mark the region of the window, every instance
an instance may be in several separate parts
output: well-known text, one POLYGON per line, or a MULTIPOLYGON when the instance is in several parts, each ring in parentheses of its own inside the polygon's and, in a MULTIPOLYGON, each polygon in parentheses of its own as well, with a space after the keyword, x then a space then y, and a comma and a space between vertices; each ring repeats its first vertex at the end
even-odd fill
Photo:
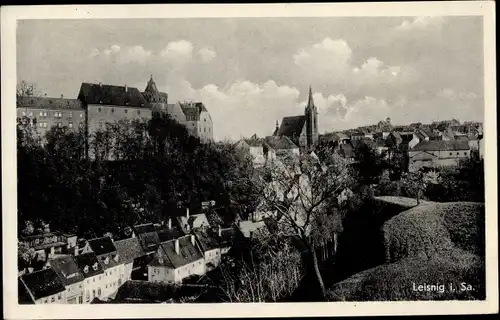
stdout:
POLYGON ((30 112, 29 115, 31 118, 33 116, 33 112, 30 112))
POLYGON ((57 125, 60 129, 62 126, 62 122, 58 122, 57 125))
POLYGON ((467 155, 467 152, 464 152, 464 155, 467 155))
POLYGON ((206 118, 205 117, 204 122, 206 122, 206 118))
POLYGON ((98 288, 98 296, 101 296, 101 288, 98 288))
POLYGON ((137 114, 140 115, 140 110, 137 110, 137 114))
POLYGON ((83 118, 83 113, 80 113, 80 118, 83 118))
POLYGON ((83 304, 83 297, 81 296, 78 297, 78 302, 79 304, 83 304))
POLYGON ((52 296, 51 298, 51 302, 54 302, 55 300, 55 296, 52 296))
POLYGON ((58 295, 58 296, 59 301, 62 297, 60 292, 58 295))
POLYGON ((96 296, 96 293, 94 288, 92 291, 92 298, 96 296))
POLYGON ((69 112, 69 113, 68 117, 72 118, 73 115, 72 112, 69 112))
POLYGON ((118 279, 118 285, 120 286, 122 282, 121 279, 122 278, 118 279))
POLYGON ((93 282, 95 283, 95 278, 93 278, 93 282))
POLYGON ((114 113, 114 108, 111 108, 111 112, 114 113))
MULTIPOLYGON (((101 112, 101 108, 99 106, 98 111, 99 112, 101 112)), ((100 103, 102 103, 101 101, 100 103)))
POLYGON ((22 113, 22 116, 26 116, 26 112, 24 110, 22 113))
POLYGON ((45 117, 47 117, 48 113, 46 112, 44 112, 43 115, 45 117))
POLYGON ((43 117, 43 112, 40 112, 40 117, 43 117))
POLYGON ((70 123, 68 124, 69 128, 73 128, 73 123, 72 122, 68 122, 70 123))
POLYGON ((99 280, 101 280, 101 276, 99 276, 99 280))
POLYGON ((48 303, 48 298, 45 298, 47 299, 44 299, 43 303, 44 301, 44 303, 48 303))
POLYGON ((81 128, 83 127, 83 123, 81 121, 79 124, 80 129, 81 128))
POLYGON ((450 151, 449 155, 451 156, 452 154, 450 151))
POLYGON ((106 283, 105 287, 108 288, 108 285, 106 283))
POLYGON ((125 109, 124 112, 127 113, 128 113, 128 109, 125 109))

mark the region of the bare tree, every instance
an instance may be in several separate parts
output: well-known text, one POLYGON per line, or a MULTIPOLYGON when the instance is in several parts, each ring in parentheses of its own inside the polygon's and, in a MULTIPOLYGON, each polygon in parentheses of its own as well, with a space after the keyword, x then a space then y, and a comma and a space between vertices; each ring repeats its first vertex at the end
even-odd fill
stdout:
POLYGON ((16 89, 16 105, 19 106, 19 98, 24 97, 40 96, 34 84, 27 83, 26 81, 22 81, 17 84, 16 89))
POLYGON ((336 206, 338 196, 350 183, 351 170, 347 160, 333 152, 329 152, 330 156, 322 162, 308 155, 302 155, 298 157, 286 159, 269 164, 267 168, 268 172, 267 179, 263 177, 257 179, 257 187, 262 190, 262 205, 278 220, 278 230, 275 235, 294 235, 299 237, 305 244, 315 272, 323 297, 326 297, 326 290, 320 270, 316 249, 321 247, 334 238, 339 229, 339 211, 336 206))

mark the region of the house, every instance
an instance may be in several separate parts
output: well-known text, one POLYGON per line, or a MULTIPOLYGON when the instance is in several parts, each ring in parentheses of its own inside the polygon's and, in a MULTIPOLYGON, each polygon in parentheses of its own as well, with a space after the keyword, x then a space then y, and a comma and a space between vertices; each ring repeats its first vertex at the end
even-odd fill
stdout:
POLYGON ((68 304, 83 304, 83 294, 84 292, 83 287, 84 277, 78 266, 75 261, 73 256, 67 255, 62 255, 48 261, 48 265, 54 270, 61 280, 66 289, 66 296, 68 304))
POLYGON ((69 234, 65 234, 58 232, 51 232, 48 224, 44 226, 44 233, 25 236, 20 237, 19 241, 24 243, 35 251, 35 254, 38 254, 40 258, 45 260, 57 254, 77 254, 77 239, 76 235, 69 234))
POLYGON ((300 155, 300 149, 291 139, 286 136, 268 136, 264 138, 264 147, 263 151, 266 158, 266 160, 273 160, 277 158, 280 161, 294 159, 300 155))
POLYGON ((386 139, 390 132, 392 131, 393 127, 391 123, 391 117, 390 119, 389 117, 384 120, 380 121, 379 122, 377 125, 377 130, 382 133, 382 138, 385 139, 386 139))
POLYGON ((142 248, 146 254, 150 255, 156 252, 160 242, 156 228, 153 223, 144 223, 146 224, 141 224, 133 226, 132 229, 133 230, 132 237, 136 237, 138 238, 142 248))
POLYGON ((185 115, 186 119, 186 128, 190 134, 200 139, 201 142, 206 143, 213 142, 213 123, 209 112, 203 102, 185 102, 180 104, 182 110, 185 115))
POLYGON ((127 281, 132 279, 132 272, 140 268, 141 267, 140 260, 143 257, 147 255, 143 250, 138 238, 129 238, 121 240, 115 241, 114 244, 124 266, 120 271, 119 279, 122 279, 118 282, 122 284, 127 281))
POLYGON ((389 148, 389 149, 398 148, 408 149, 410 141, 413 140, 414 136, 413 132, 402 132, 392 131, 388 136, 386 140, 387 141, 386 143, 389 148))
POLYGON ((20 277, 19 279, 26 289, 24 293, 27 293, 31 299, 35 304, 67 304, 66 289, 62 281, 53 269, 49 267, 42 270, 26 274, 20 277))
POLYGON ((189 234, 192 230, 200 228, 207 228, 211 226, 205 214, 203 213, 194 214, 190 215, 190 209, 186 207, 186 214, 181 216, 176 217, 177 222, 181 229, 185 234, 189 234))
POLYGON ((440 141, 425 141, 421 142, 408 151, 409 161, 410 166, 413 170, 426 167, 448 166, 457 165, 460 160, 464 160, 470 158, 470 148, 467 140, 454 140, 450 141, 442 140, 440 141))
POLYGON ((119 286, 123 283, 121 277, 124 273, 124 262, 117 250, 111 238, 107 237, 102 237, 89 240, 89 245, 92 251, 96 256, 104 272, 104 277, 103 281, 104 285, 102 289, 102 295, 97 295, 101 299, 106 298, 115 292, 119 286))
POLYGON ((221 250, 220 246, 219 235, 208 229, 199 229, 193 231, 195 238, 200 250, 203 254, 206 267, 206 270, 209 271, 215 268, 220 264, 221 260, 221 250))
POLYGON ((160 282, 172 284, 175 283, 181 283, 183 279, 187 278, 194 275, 203 275, 206 271, 203 253, 199 249, 196 244, 194 235, 187 235, 181 238, 161 243, 151 262, 148 265, 148 281, 153 282, 160 282))
POLYGON ((319 137, 318 130, 318 123, 317 119, 318 115, 313 99, 311 86, 309 89, 308 102, 304 111, 304 115, 291 116, 283 118, 280 127, 276 129, 273 136, 278 137, 287 137, 297 146, 302 149, 307 149, 312 150, 317 146, 319 137))
POLYGON ((179 238, 185 235, 184 231, 178 226, 173 226, 172 224, 172 220, 173 219, 169 218, 167 227, 161 229, 157 231, 158 236, 161 244, 161 242, 163 242, 179 238))
POLYGON ((96 255, 92 252, 87 252, 89 253, 84 253, 75 257, 75 261, 84 277, 83 285, 84 297, 84 303, 89 303, 96 297, 103 297, 103 289, 106 284, 106 280, 104 276, 104 272, 102 267, 98 260, 96 255))
POLYGON ((424 130, 416 129, 413 133, 413 137, 408 144, 408 146, 410 149, 412 148, 419 143, 423 141, 429 141, 430 137, 429 136, 424 130))
POLYGON ((242 139, 238 141, 235 145, 236 148, 245 154, 250 155, 253 162, 256 167, 264 165, 265 161, 263 144, 262 139, 254 138, 246 139, 242 139))
POLYGON ((331 132, 333 133, 328 133, 321 135, 320 135, 319 139, 320 143, 324 145, 328 145, 334 147, 340 144, 346 144, 350 142, 350 138, 345 134, 341 132, 331 132))
POLYGON ((235 236, 236 236, 236 230, 233 226, 228 228, 218 228, 218 232, 219 238, 220 243, 219 246, 221 250, 221 255, 223 255, 227 254, 233 245, 235 236))

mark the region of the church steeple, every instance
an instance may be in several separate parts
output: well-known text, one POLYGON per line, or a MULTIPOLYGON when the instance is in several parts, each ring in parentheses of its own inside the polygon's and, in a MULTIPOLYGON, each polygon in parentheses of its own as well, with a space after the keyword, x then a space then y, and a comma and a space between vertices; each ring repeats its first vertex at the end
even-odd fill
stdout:
POLYGON ((309 86, 308 100, 307 104, 305 108, 306 124, 307 144, 307 148, 311 150, 317 145, 318 141, 318 133, 317 114, 317 110, 313 100, 312 88, 313 87, 309 86))
POLYGON ((310 84, 309 89, 308 102, 307 106, 310 108, 315 105, 314 104, 312 93, 312 88, 310 84))

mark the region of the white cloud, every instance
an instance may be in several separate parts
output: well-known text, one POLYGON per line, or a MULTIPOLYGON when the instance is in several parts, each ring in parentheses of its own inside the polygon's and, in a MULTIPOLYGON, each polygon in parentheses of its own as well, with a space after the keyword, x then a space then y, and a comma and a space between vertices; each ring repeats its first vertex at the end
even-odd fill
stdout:
POLYGON ((117 63, 124 64, 135 62, 136 63, 142 64, 146 63, 148 59, 152 56, 152 52, 145 50, 142 46, 138 46, 127 47, 122 50, 121 46, 116 45, 112 45, 111 47, 106 49, 102 51, 102 56, 98 49, 92 49, 90 56, 93 57, 100 57, 105 59, 109 59, 112 61, 116 61, 117 63))
POLYGON ((160 52, 160 56, 166 59, 168 62, 178 66, 181 66, 191 60, 193 51, 193 45, 191 42, 184 40, 169 42, 165 48, 160 52))
POLYGON ((404 82, 410 80, 415 79, 415 71, 398 66, 392 66, 386 64, 375 57, 371 57, 359 66, 352 63, 352 51, 347 42, 341 39, 334 40, 326 38, 321 42, 313 45, 307 48, 300 49, 293 57, 295 63, 298 67, 301 79, 310 83, 319 84, 328 84, 332 86, 340 85, 351 90, 356 90, 360 87, 373 86, 379 86, 380 84, 404 82))
POLYGON ((203 62, 207 63, 211 61, 216 58, 217 54, 215 51, 209 48, 203 48, 199 50, 198 53, 201 58, 203 62))
POLYGON ((438 95, 440 97, 445 98, 452 101, 461 100, 472 100, 477 98, 477 95, 471 92, 456 92, 455 90, 448 88, 446 88, 439 92, 438 95))
POLYGON ((402 24, 397 27, 396 26, 396 30, 401 31, 424 30, 425 29, 439 27, 446 22, 444 18, 439 16, 437 17, 415 17, 412 21, 406 20, 403 21, 402 24))

